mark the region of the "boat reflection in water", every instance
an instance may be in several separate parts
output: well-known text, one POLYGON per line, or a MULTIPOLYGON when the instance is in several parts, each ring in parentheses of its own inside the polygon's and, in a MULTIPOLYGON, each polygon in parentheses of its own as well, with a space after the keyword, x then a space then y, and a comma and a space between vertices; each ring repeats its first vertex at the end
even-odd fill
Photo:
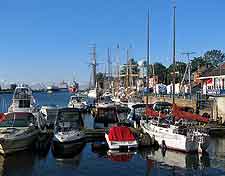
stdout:
POLYGON ((55 152, 57 151, 52 150, 53 156, 54 156, 56 160, 56 164, 60 166, 69 166, 73 167, 75 166, 76 168, 79 167, 81 158, 82 158, 82 152, 85 146, 85 143, 83 142, 79 142, 81 143, 76 143, 78 144, 74 146, 74 150, 69 153, 68 152, 64 153, 60 152, 60 153, 55 152))
POLYGON ((157 168, 161 167, 165 169, 171 170, 174 173, 179 175, 181 170, 181 172, 187 172, 191 171, 193 174, 193 171, 200 171, 206 168, 210 167, 210 165, 209 158, 207 154, 200 156, 196 153, 197 154, 192 154, 177 152, 168 150, 164 152, 161 150, 154 151, 149 149, 139 150, 141 157, 146 160, 147 164, 148 170, 151 170, 156 167, 157 168))
POLYGON ((112 161, 115 162, 127 162, 131 160, 132 160, 133 155, 137 154, 135 153, 137 152, 127 152, 123 151, 125 152, 119 151, 109 151, 111 150, 107 151, 107 158, 112 161))
POLYGON ((18 173, 21 175, 32 175, 34 168, 33 168, 35 164, 35 153, 34 153, 30 151, 20 151, 15 154, 9 155, 6 157, 5 157, 2 155, 0 155, 0 175, 18 175, 18 173))
POLYGON ((99 158, 100 157, 103 157, 108 159, 114 162, 127 162, 133 159, 131 158, 138 152, 134 151, 129 151, 113 150, 109 150, 107 144, 103 142, 99 141, 91 144, 92 152, 97 154, 99 158))

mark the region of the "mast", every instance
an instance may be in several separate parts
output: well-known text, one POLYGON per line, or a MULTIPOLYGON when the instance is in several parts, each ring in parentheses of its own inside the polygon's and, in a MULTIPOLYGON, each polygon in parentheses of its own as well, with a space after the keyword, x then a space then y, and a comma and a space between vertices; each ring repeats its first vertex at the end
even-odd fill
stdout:
POLYGON ((149 60, 149 49, 150 45, 149 32, 149 9, 148 9, 147 24, 147 73, 146 78, 147 76, 147 82, 146 80, 147 86, 146 85, 147 89, 147 94, 146 101, 146 105, 148 105, 148 100, 149 86, 149 63, 150 65, 149 60))
POLYGON ((127 59, 126 72, 126 89, 128 89, 129 85, 129 75, 130 77, 129 72, 129 50, 127 47, 126 53, 127 59))
POLYGON ((107 88, 110 88, 111 76, 111 56, 110 49, 109 47, 107 51, 108 59, 108 85, 109 87, 107 88))
POLYGON ((174 5, 173 8, 173 90, 172 88, 173 92, 172 91, 173 95, 173 105, 175 102, 175 82, 176 74, 175 76, 176 67, 176 63, 175 56, 176 58, 175 51, 176 53, 175 49, 176 45, 175 41, 176 43, 175 38, 176 40, 175 36, 176 37, 175 33, 176 35, 175 31, 176 33, 175 29, 176 25, 175 27, 176 23, 175 24, 176 17, 175 19, 176 15, 175 17, 176 13, 175 15, 176 9, 176 5, 174 5))
POLYGON ((90 81, 92 81, 92 85, 90 82, 91 88, 92 89, 96 87, 96 69, 97 65, 96 60, 96 46, 94 43, 91 47, 91 54, 90 52, 91 58, 91 62, 90 64, 92 72, 91 73, 90 81))

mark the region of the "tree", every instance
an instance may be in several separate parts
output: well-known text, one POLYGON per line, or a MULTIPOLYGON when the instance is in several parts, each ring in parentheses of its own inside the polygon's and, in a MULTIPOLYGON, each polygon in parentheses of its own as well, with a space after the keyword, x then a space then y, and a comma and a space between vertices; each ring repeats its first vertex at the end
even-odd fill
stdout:
POLYGON ((154 75, 153 74, 153 66, 154 68, 154 74, 158 76, 158 79, 160 83, 165 83, 166 79, 166 70, 167 68, 162 64, 157 62, 155 63, 152 65, 151 64, 149 69, 150 73, 150 76, 154 75))
POLYGON ((194 58, 191 63, 191 71, 193 72, 197 71, 200 66, 202 66, 206 65, 207 62, 206 61, 202 56, 198 57, 194 57, 194 58))
MULTIPOLYGON (((181 82, 182 79, 187 65, 186 63, 177 61, 175 66, 176 76, 175 82, 177 82, 175 83, 181 82)), ((170 84, 171 83, 173 79, 172 74, 173 76, 173 64, 171 64, 167 69, 167 74, 168 72, 167 77, 167 84, 170 84)))
POLYGON ((207 68, 214 67, 218 67, 219 65, 220 64, 225 61, 225 54, 220 50, 211 50, 206 52, 205 52, 203 56, 195 57, 194 58, 191 63, 192 67, 192 72, 198 71, 197 70, 200 65, 201 66, 206 66, 207 68))
POLYGON ((208 63, 215 67, 219 66, 219 64, 225 61, 225 54, 220 50, 209 50, 211 51, 207 51, 204 55, 203 57, 206 62, 207 63, 208 63))

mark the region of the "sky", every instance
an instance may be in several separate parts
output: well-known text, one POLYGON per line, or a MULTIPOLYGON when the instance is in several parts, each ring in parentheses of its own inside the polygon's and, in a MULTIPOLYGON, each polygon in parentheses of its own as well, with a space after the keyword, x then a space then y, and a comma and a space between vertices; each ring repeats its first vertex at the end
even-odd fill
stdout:
MULTIPOLYGON (((102 63, 106 60, 107 54, 107 48, 111 48, 112 52, 112 57, 115 58, 116 47, 118 43, 120 47, 120 57, 121 63, 125 63, 125 54, 126 48, 131 47, 130 51, 130 55, 138 60, 146 57, 146 32, 147 10, 150 9, 150 57, 151 63, 158 62, 168 65, 172 63, 172 12, 173 0, 56 0, 9 0, 0 2, 0 81, 36 83, 37 82, 57 82, 63 80, 69 81, 74 77, 82 84, 88 83, 90 76, 90 69, 88 64, 90 61, 90 46, 96 43, 97 57, 98 62, 102 63)), ((192 51, 196 52, 195 56, 201 55, 206 51, 212 49, 219 49, 225 52, 225 0, 176 0, 176 54, 178 60, 187 61, 184 56, 180 54, 183 52, 192 51)), ((104 66, 100 64, 98 69, 103 70, 104 66)))

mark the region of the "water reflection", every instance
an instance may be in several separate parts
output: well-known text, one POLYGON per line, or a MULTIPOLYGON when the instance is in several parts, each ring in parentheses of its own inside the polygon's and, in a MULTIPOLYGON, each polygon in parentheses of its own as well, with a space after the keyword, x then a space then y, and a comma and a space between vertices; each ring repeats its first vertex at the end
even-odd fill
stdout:
POLYGON ((137 152, 130 152, 114 151, 109 151, 111 150, 107 151, 107 158, 112 161, 115 162, 127 162, 131 160, 132 160, 133 155, 137 154, 135 153, 137 152))
POLYGON ((82 152, 86 144, 84 143, 76 143, 78 144, 74 146, 74 150, 69 153, 66 153, 66 154, 59 152, 61 153, 54 152, 52 149, 53 156, 55 157, 56 163, 56 164, 60 166, 77 167, 75 168, 79 167, 81 160, 82 156, 82 152))
POLYGON ((201 168, 210 167, 208 154, 207 156, 206 154, 200 156, 197 154, 187 154, 179 152, 172 151, 168 150, 164 153, 160 150, 155 151, 147 149, 143 149, 139 151, 143 159, 148 160, 152 160, 165 164, 169 166, 173 166, 181 168, 189 169, 193 169, 195 170, 199 168, 201 168))
POLYGON ((1 175, 18 175, 18 173, 22 175, 32 175, 35 161, 35 155, 33 152, 29 151, 21 151, 23 152, 18 152, 12 155, 5 157, 1 155, 0 156, 0 170, 1 175))

